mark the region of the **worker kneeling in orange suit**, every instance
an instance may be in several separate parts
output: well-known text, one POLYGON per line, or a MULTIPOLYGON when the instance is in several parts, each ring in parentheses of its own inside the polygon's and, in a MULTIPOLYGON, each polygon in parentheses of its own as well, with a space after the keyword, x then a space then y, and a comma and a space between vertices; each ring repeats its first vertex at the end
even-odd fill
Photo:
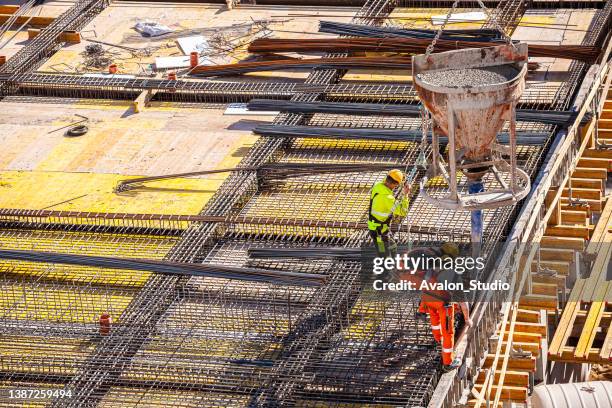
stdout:
MULTIPOLYGON (((446 372, 456 368, 461 364, 461 360, 453 358, 454 350, 454 336, 455 314, 461 311, 468 326, 472 325, 469 313, 469 306, 467 302, 451 302, 451 295, 448 291, 431 289, 423 291, 419 308, 419 313, 429 315, 433 337, 437 343, 441 343, 442 349, 442 360, 443 370, 446 372)), ((454 271, 436 270, 418 270, 413 273, 409 272, 400 274, 400 279, 414 282, 418 288, 425 281, 431 284, 444 281, 449 278, 453 279, 454 271)), ((416 248, 407 254, 407 258, 439 258, 443 259, 448 257, 455 258, 460 254, 457 245, 446 243, 436 248, 416 248)))

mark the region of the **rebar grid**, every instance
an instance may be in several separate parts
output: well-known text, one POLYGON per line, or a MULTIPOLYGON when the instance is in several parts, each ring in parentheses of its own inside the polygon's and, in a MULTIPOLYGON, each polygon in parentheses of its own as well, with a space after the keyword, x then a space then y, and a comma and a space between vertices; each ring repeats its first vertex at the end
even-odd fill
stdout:
MULTIPOLYGON (((61 341, 61 333, 68 333, 87 350, 84 356, 65 353, 59 363, 51 362, 47 371, 44 358, 28 364, 42 368, 43 373, 9 371, 12 379, 54 380, 73 389, 77 395, 69 400, 56 399, 53 406, 228 406, 281 405, 314 406, 324 401, 326 406, 377 404, 424 405, 435 381, 438 352, 427 347, 431 342, 426 329, 413 320, 414 304, 403 299, 373 299, 359 290, 360 263, 340 261, 303 262, 249 259, 248 247, 302 246, 357 247, 368 240, 365 231, 348 228, 290 226, 273 223, 278 218, 300 219, 325 218, 356 222, 365 215, 369 186, 384 174, 370 171, 351 176, 312 176, 264 184, 251 172, 234 172, 207 205, 201 215, 228 216, 255 215, 271 224, 196 221, 187 228, 182 220, 169 229, 150 220, 132 225, 126 221, 109 227, 105 222, 78 221, 74 231, 65 231, 73 221, 54 219, 41 223, 54 228, 46 235, 76 233, 76 241, 88 246, 88 240, 79 236, 91 228, 89 235, 134 231, 164 231, 168 240, 184 229, 180 241, 169 250, 166 260, 247 265, 281 269, 285 267, 329 275, 325 287, 313 289, 206 278, 181 278, 152 275, 136 293, 121 287, 120 291, 127 299, 111 303, 124 309, 111 311, 118 319, 109 336, 97 336, 99 310, 92 305, 84 319, 76 324, 60 320, 33 319, 17 333, 24 337, 28 326, 39 331, 32 344, 20 339, 26 351, 49 339, 50 348, 56 335, 63 351, 74 343, 61 341), (397 357, 376 366, 383 356, 397 357), (334 205, 322 201, 326 196, 334 205)), ((262 137, 241 164, 249 165, 273 162, 394 162, 413 165, 419 152, 418 143, 374 143, 296 139, 274 140, 262 137)), ((456 234, 466 240, 463 222, 443 217, 437 225, 427 224, 434 216, 424 216, 416 221, 432 231, 438 239, 456 234)), ((333 87, 343 73, 319 70, 309 77, 306 87, 333 87)), ((363 22, 391 11, 393 2, 371 0, 359 15, 363 22)), ((508 224, 511 210, 500 210, 484 228, 487 240, 502 237, 494 232, 508 224)), ((332 118, 285 114, 277 116, 276 123, 312 125, 318 119, 336 126, 332 118)), ((532 175, 545 148, 522 148, 520 153, 522 163, 532 175)), ((371 122, 372 118, 357 119, 376 127, 405 128, 402 121, 371 122)), ((294 94, 294 100, 316 100, 325 96, 325 92, 294 94)), ((93 240, 93 249, 113 253, 116 249, 107 246, 103 238, 93 240)), ((87 288, 95 294, 114 293, 110 288, 98 289, 92 281, 87 288)), ((30 290, 47 294, 39 280, 30 290)), ((426 238, 418 233, 411 237, 401 234, 401 240, 426 238)), ((80 248, 76 244, 61 242, 68 251, 80 248)), ((415 214, 420 202, 416 198, 411 214, 415 214)), ((19 228, 31 220, 21 219, 19 228)), ((12 277, 8 282, 24 285, 12 277)))

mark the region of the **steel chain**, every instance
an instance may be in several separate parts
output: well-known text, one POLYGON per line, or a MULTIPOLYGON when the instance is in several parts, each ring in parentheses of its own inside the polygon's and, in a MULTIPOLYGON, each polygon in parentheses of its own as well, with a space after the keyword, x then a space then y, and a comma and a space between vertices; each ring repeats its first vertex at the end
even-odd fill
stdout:
POLYGON ((460 0, 456 0, 452 5, 448 12, 446 17, 443 23, 440 27, 433 39, 426 49, 425 55, 427 59, 433 51, 436 44, 440 37, 450 18, 453 13, 456 9, 460 0))
MULTIPOLYGON (((434 49, 436 44, 449 21, 452 15, 458 6, 460 0, 456 0, 452 5, 447 14, 443 23, 438 30, 432 41, 432 42, 427 46, 425 55, 427 59, 430 56, 434 49)), ((478 4, 485 14, 490 20, 494 25, 499 32, 503 39, 510 45, 514 47, 514 45, 510 37, 506 33, 499 23, 497 19, 493 14, 489 13, 489 11, 485 5, 482 0, 477 0, 478 4)))

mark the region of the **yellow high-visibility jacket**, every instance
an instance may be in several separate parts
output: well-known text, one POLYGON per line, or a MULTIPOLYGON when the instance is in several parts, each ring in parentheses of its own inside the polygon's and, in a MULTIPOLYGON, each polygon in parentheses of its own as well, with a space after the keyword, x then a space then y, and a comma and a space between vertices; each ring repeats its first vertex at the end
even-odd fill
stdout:
POLYGON ((375 230, 379 229, 381 233, 385 232, 389 229, 389 225, 394 215, 401 216, 406 216, 408 209, 409 201, 408 197, 403 197, 399 202, 395 198, 392 190, 381 181, 375 184, 371 190, 370 197, 370 204, 368 226, 369 230, 375 230))

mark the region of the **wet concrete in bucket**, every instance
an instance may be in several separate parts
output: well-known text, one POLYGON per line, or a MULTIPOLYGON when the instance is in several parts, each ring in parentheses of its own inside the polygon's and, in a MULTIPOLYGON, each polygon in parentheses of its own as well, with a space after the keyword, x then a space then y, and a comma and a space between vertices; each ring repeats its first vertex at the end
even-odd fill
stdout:
POLYGON ((506 82, 516 77, 519 71, 515 66, 508 64, 496 66, 488 67, 458 69, 442 70, 444 71, 427 72, 418 74, 418 78, 424 82, 433 85, 447 87, 463 87, 480 86, 496 84, 506 82))

